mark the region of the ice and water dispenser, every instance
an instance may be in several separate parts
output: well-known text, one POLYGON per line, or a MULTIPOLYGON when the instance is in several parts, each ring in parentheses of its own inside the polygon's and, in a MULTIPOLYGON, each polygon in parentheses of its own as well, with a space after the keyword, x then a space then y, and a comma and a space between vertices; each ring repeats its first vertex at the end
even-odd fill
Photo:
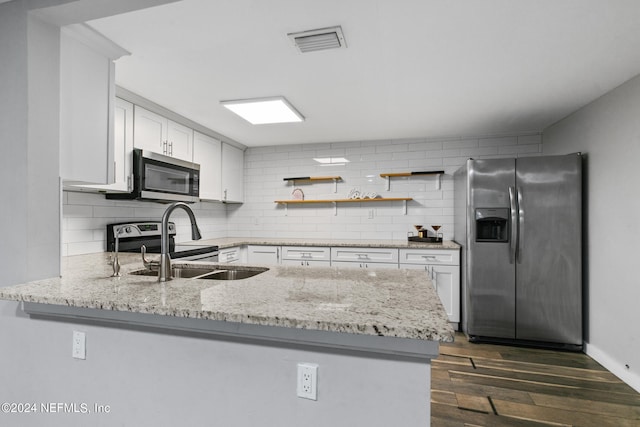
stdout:
POLYGON ((477 208, 475 211, 476 237, 476 242, 508 242, 509 238, 509 222, 510 208, 477 208))

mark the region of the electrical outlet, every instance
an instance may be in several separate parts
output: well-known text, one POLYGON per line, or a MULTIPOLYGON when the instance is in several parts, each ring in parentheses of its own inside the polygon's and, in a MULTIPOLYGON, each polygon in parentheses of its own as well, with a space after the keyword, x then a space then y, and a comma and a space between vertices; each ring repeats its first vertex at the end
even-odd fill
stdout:
POLYGON ((373 219, 374 217, 374 213, 375 215, 374 209, 369 209, 368 212, 368 219, 373 219))
POLYGON ((297 364, 297 397, 313 400, 317 400, 317 372, 318 364, 302 363, 297 364))
POLYGON ((77 331, 73 331, 72 355, 73 358, 80 359, 86 359, 86 351, 85 340, 86 336, 84 332, 77 331))

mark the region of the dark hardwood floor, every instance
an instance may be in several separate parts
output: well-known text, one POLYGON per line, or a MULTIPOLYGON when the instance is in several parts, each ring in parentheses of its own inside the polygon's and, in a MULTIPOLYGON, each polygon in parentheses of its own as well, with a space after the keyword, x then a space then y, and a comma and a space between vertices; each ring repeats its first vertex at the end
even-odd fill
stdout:
POLYGON ((432 364, 432 387, 431 422, 433 427, 508 426, 566 426, 605 427, 640 426, 640 394, 627 385, 585 354, 499 345, 469 343, 463 334, 457 333, 455 343, 440 345, 440 355, 432 364))

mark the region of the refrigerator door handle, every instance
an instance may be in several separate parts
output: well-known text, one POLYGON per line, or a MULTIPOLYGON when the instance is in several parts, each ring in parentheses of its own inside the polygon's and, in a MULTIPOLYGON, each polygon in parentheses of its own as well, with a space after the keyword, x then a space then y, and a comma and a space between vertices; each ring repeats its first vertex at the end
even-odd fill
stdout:
POLYGON ((522 243, 524 232, 524 225, 525 213, 522 200, 523 200, 522 190, 517 188, 516 192, 517 196, 518 214, 518 235, 517 244, 516 259, 518 263, 522 263, 522 243))
POLYGON ((516 191, 515 187, 509 187, 509 193, 510 209, 511 217, 510 222, 511 226, 509 244, 509 261, 512 265, 516 260, 516 254, 518 242, 517 215, 516 195, 516 191))

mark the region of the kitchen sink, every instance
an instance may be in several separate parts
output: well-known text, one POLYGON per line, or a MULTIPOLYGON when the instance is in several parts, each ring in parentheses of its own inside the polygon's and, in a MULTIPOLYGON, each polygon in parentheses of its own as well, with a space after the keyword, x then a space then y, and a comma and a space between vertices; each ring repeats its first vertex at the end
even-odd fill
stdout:
POLYGON ((251 269, 235 269, 225 270, 214 272, 205 276, 201 277, 201 279, 224 280, 237 280, 249 278, 268 270, 268 268, 255 268, 251 269))
MULTIPOLYGON (((206 275, 218 270, 213 268, 191 268, 173 267, 172 270, 172 276, 175 278, 195 278, 199 276, 206 275)), ((145 269, 132 272, 130 274, 136 275, 149 276, 158 276, 158 270, 153 270, 145 269)))
MULTIPOLYGON (((224 269, 218 268, 210 268, 180 267, 173 267, 172 272, 173 278, 192 278, 218 280, 237 280, 249 278, 268 270, 268 268, 257 267, 247 268, 228 268, 224 269)), ((131 272, 132 275, 151 276, 158 277, 158 270, 153 270, 145 269, 131 272)))

